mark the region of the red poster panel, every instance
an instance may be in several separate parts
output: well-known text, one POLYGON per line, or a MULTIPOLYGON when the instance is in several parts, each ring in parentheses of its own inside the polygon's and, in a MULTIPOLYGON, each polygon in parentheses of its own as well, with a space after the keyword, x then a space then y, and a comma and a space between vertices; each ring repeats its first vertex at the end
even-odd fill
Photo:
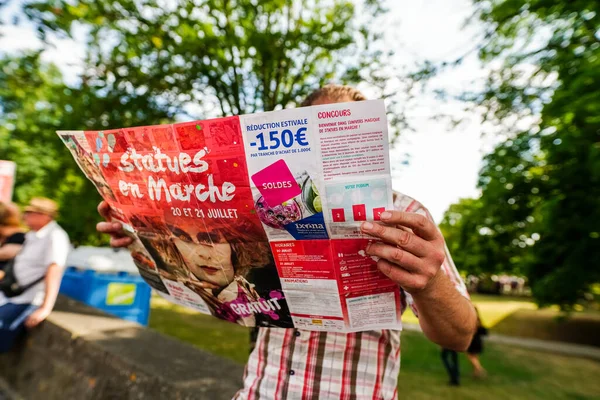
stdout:
POLYGON ((12 198, 12 194, 15 181, 16 164, 12 161, 8 161, 0 160, 0 202, 10 202, 12 198))

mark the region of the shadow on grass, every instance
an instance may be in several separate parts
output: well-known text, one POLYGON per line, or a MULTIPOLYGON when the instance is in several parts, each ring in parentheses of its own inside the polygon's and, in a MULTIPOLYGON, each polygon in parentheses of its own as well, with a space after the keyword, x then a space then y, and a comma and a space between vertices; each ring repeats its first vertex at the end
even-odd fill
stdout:
POLYGON ((508 399, 596 399, 600 389, 600 385, 595 377, 600 371, 600 363, 588 360, 546 354, 503 345, 485 345, 485 351, 480 361, 490 375, 484 380, 477 380, 472 377, 472 370, 465 356, 460 354, 461 387, 452 387, 448 385, 448 377, 442 365, 439 348, 419 334, 411 332, 402 332, 402 364, 399 385, 400 398, 408 398, 412 400, 439 399, 475 400, 508 399))
POLYGON ((567 318, 559 318, 560 314, 557 311, 545 309, 539 310, 528 310, 520 309, 508 315, 495 325, 493 328, 494 333, 523 337, 566 342, 600 347, 600 314, 590 313, 575 313, 567 318))

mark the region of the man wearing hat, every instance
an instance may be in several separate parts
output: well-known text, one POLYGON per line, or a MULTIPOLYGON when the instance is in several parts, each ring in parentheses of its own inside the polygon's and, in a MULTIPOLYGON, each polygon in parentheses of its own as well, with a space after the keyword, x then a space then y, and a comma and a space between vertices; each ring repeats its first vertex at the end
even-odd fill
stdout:
POLYGON ((15 338, 22 332, 24 327, 31 328, 35 327, 49 315, 55 303, 70 246, 68 235, 54 220, 58 212, 58 206, 54 201, 44 198, 33 198, 24 210, 24 222, 31 230, 26 234, 24 246, 15 258, 12 267, 12 276, 16 284, 16 290, 0 290, 0 352, 7 351, 11 348, 15 338))

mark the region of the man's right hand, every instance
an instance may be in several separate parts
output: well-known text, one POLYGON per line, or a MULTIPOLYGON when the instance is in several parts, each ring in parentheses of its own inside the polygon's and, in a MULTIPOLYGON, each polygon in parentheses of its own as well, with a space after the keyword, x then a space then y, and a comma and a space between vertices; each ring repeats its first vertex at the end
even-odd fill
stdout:
POLYGON ((106 220, 103 222, 99 222, 96 228, 98 232, 108 234, 111 236, 110 245, 116 248, 129 246, 134 240, 130 237, 125 235, 124 233, 122 224, 117 222, 110 222, 110 207, 108 203, 103 200, 98 206, 98 213, 106 220))

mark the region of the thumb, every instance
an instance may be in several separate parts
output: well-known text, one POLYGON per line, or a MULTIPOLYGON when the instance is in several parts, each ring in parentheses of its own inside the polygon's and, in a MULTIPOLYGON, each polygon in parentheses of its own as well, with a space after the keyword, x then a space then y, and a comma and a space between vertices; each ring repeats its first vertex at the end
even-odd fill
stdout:
POLYGON ((105 219, 108 221, 110 220, 110 205, 105 201, 101 201, 99 204, 97 209, 99 214, 105 219))

